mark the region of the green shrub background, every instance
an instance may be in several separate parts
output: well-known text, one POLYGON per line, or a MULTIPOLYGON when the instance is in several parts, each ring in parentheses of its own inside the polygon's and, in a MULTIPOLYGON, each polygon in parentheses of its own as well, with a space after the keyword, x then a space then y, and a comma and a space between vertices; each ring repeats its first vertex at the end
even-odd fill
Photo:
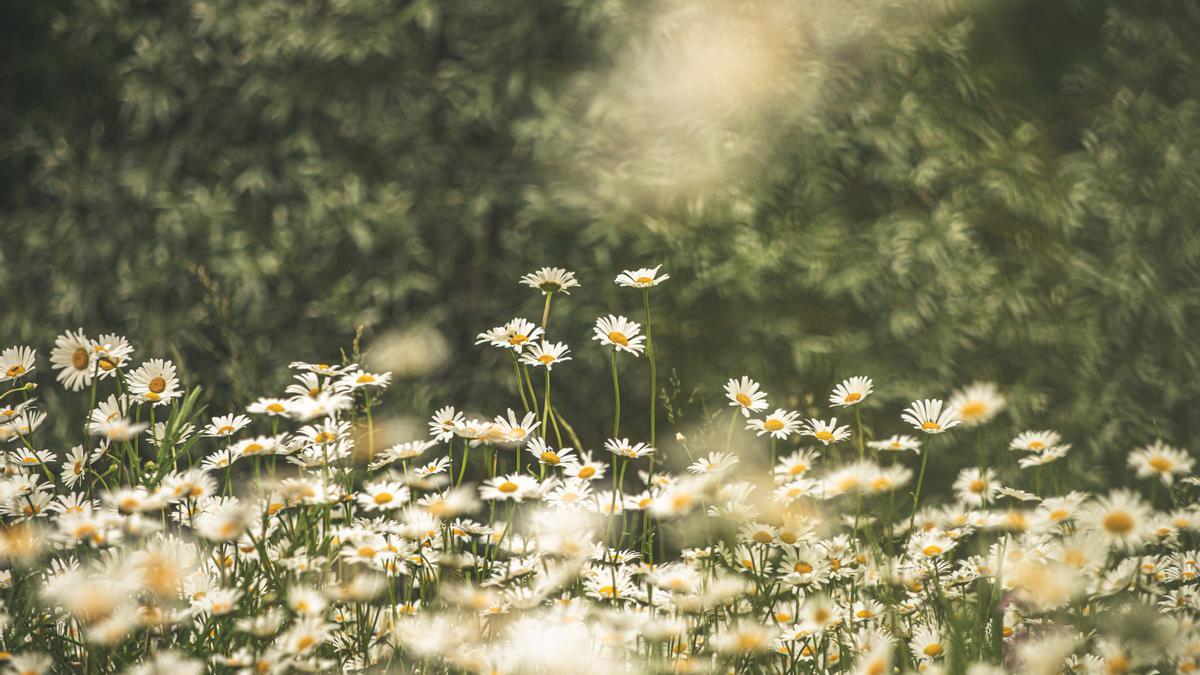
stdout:
MULTIPOLYGON (((513 403, 505 358, 472 344, 475 333, 519 315, 537 319, 541 299, 516 280, 542 264, 573 268, 584 285, 556 306, 551 333, 573 347, 569 386, 556 387, 556 406, 584 433, 602 439, 610 394, 605 355, 589 339, 592 318, 613 311, 640 320, 639 295, 610 284, 620 269, 662 263, 673 279, 654 292, 659 370, 673 407, 701 420, 718 401, 722 381, 745 373, 762 381, 775 404, 818 415, 829 387, 843 376, 871 374, 880 388, 867 412, 881 434, 901 430, 897 412, 911 398, 943 396, 972 380, 994 380, 1010 395, 1012 425, 1061 430, 1075 446, 1071 466, 1099 478, 1122 469, 1125 451, 1156 438, 1195 448, 1199 440, 1200 286, 1200 9, 1190 2, 639 2, 628 0, 416 1, 350 0, 50 0, 7 3, 0 26, 0 335, 4 344, 30 343, 47 357, 55 334, 74 327, 129 335, 142 357, 176 359, 186 382, 204 381, 210 412, 225 412, 283 385, 288 360, 336 360, 362 325, 365 349, 395 331, 441 335, 450 357, 432 371, 398 379, 387 401, 392 410, 421 415, 446 402, 490 412, 513 403), (753 59, 734 50, 679 83, 671 67, 689 47, 746 30, 768 31, 753 59)), ((644 363, 628 367, 627 409, 645 410, 644 363)))

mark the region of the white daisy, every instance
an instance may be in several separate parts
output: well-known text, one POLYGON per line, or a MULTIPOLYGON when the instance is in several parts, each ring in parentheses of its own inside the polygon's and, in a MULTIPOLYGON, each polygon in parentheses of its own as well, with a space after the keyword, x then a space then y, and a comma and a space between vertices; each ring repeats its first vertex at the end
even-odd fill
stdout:
POLYGON ((869 377, 857 376, 845 380, 836 386, 829 399, 831 405, 843 407, 859 404, 873 392, 873 382, 869 377))
POLYGON ((902 418, 917 429, 928 434, 934 434, 941 433, 960 424, 961 420, 957 419, 951 409, 943 410, 943 402, 937 399, 915 400, 902 414, 902 418))
POLYGON ((231 414, 227 415, 213 417, 210 423, 203 428, 202 434, 207 437, 220 438, 230 436, 246 426, 250 423, 250 418, 244 415, 236 414, 231 414))
POLYGON ((656 286, 670 278, 669 274, 663 274, 659 275, 660 265, 653 268, 641 268, 634 270, 627 270, 623 272, 614 279, 614 283, 622 287, 648 288, 656 286))
POLYGON ((1018 435, 1010 444, 1009 448, 1012 450, 1019 450, 1029 452, 1040 452, 1054 446, 1059 445, 1061 441, 1061 437, 1057 432, 1047 430, 1043 431, 1025 431, 1018 435))
POLYGON ((593 340, 598 340, 602 345, 611 346, 617 351, 624 351, 638 357, 644 350, 645 337, 640 335, 640 324, 629 320, 622 316, 610 315, 606 317, 597 318, 594 328, 593 340))
POLYGON ((127 385, 131 396, 140 401, 150 402, 154 406, 166 405, 174 399, 181 397, 183 393, 180 389, 175 367, 170 361, 158 359, 151 359, 129 373, 127 379, 127 385))
POLYGON ((545 294, 550 294, 558 292, 569 294, 569 289, 580 285, 576 279, 574 273, 562 268, 544 267, 534 272, 521 276, 520 283, 540 290, 545 294))
POLYGON ((761 420, 757 419, 749 419, 746 429, 755 431, 757 436, 768 434, 779 439, 785 439, 799 430, 801 426, 799 419, 799 413, 782 409, 776 409, 772 414, 761 420))
POLYGON ((947 405, 964 424, 969 427, 978 425, 988 422, 1006 407, 1006 400, 999 392, 995 384, 985 382, 972 384, 954 393, 950 398, 947 405))
POLYGON ((488 343, 498 348, 511 349, 519 353, 527 346, 540 338, 543 332, 541 328, 522 318, 514 318, 503 326, 499 326, 478 335, 475 344, 488 343))
POLYGON ((114 334, 102 334, 96 339, 90 341, 93 354, 97 367, 98 377, 105 378, 114 376, 119 369, 125 366, 134 351, 133 347, 125 337, 114 334))
POLYGON ((635 459, 655 453, 655 448, 643 443, 631 444, 627 438, 611 439, 606 440, 604 448, 615 455, 629 459, 635 459))
POLYGON ((35 368, 36 350, 26 346, 11 346, 0 352, 0 382, 8 381, 26 376, 35 368))
POLYGON ((392 376, 391 373, 370 373, 360 369, 355 369, 348 372, 338 379, 335 386, 346 391, 354 390, 367 387, 371 387, 379 389, 386 389, 390 384, 392 376))
POLYGON ((744 417, 749 417, 752 412, 760 412, 767 409, 767 393, 760 390, 758 383, 746 376, 743 376, 739 379, 729 379, 725 385, 725 392, 731 406, 739 407, 744 417))
POLYGON ((1148 532, 1152 510, 1138 495, 1127 490, 1115 490, 1105 497, 1100 498, 1083 508, 1079 520, 1082 525, 1116 548, 1129 549, 1137 548, 1144 540, 1148 532))
POLYGON ((886 439, 868 442, 867 446, 877 450, 886 451, 894 451, 896 452, 909 450, 920 453, 920 441, 914 437, 907 435, 894 435, 886 439))
POLYGON ((849 427, 845 425, 838 427, 836 417, 827 422, 812 417, 801 429, 800 434, 814 437, 823 444, 827 446, 833 443, 841 442, 850 436, 849 427))
POLYGON ((480 487, 480 497, 485 500, 511 500, 519 503, 527 498, 536 497, 540 487, 538 480, 526 475, 514 473, 504 476, 498 476, 487 481, 480 487))
POLYGON ((527 351, 521 355, 521 362, 534 366, 543 366, 549 370, 557 363, 571 360, 571 356, 567 356, 569 349, 565 343, 550 343, 543 341, 531 345, 527 351))
POLYGON ((1191 472, 1194 464, 1193 458, 1184 450, 1163 444, 1159 439, 1155 442, 1134 451, 1128 457, 1128 463, 1131 468, 1135 469, 1139 478, 1157 477, 1166 485, 1172 485, 1176 474, 1187 474, 1191 472))
POLYGON ((436 411, 428 424, 431 436, 438 442, 444 442, 453 438, 457 429, 461 428, 464 422, 464 415, 451 406, 446 406, 436 411))
POLYGON ((51 353, 50 360, 52 368, 59 371, 56 379, 71 391, 78 391, 91 384, 93 376, 93 352, 88 339, 81 329, 74 333, 68 330, 65 334, 56 337, 55 346, 51 353))

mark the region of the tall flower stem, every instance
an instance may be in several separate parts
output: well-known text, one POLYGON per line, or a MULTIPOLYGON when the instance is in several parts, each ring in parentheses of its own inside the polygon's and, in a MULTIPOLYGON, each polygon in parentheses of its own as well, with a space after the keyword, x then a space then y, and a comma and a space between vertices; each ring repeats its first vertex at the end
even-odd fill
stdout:
POLYGON ((518 389, 525 412, 530 412, 530 406, 526 397, 525 387, 520 369, 520 366, 515 352, 509 351, 510 355, 513 361, 514 371, 516 375, 518 389))
POLYGON ((550 313, 551 303, 554 291, 550 291, 545 294, 545 301, 542 319, 541 322, 541 327, 544 334, 548 323, 548 318, 550 313))
POLYGON ((551 408, 550 395, 551 388, 550 385, 550 370, 547 366, 545 374, 545 397, 542 412, 541 436, 544 441, 547 434, 547 428, 549 421, 551 408))
POLYGON ((619 379, 617 367, 617 356, 615 348, 611 354, 611 366, 614 391, 614 414, 613 437, 615 438, 619 435, 620 415, 620 396, 619 379))
POLYGON ((865 460, 865 439, 863 434, 863 430, 860 411, 858 406, 854 406, 855 419, 856 425, 856 433, 859 455, 859 461, 861 462, 865 460))
POLYGON ((921 453, 922 459, 918 476, 918 480, 913 495, 913 505, 912 512, 910 516, 909 529, 911 530, 915 521, 915 517, 919 504, 919 500, 923 483, 923 479, 925 474, 930 445, 929 436, 927 435, 923 444, 921 453))
MULTIPOLYGON (((656 448, 656 399, 657 383, 656 364, 653 345, 649 293, 649 289, 643 289, 643 293, 647 347, 646 351, 650 369, 650 446, 656 448)), ((655 455, 652 453, 649 464, 649 475, 653 478, 655 459, 655 455)))

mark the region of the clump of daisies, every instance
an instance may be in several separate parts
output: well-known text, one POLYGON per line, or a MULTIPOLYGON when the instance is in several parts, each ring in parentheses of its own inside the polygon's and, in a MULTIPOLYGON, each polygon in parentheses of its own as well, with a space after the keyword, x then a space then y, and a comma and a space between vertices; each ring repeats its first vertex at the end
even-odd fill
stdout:
POLYGON ((697 420, 668 419, 673 433, 660 438, 652 303, 670 277, 657 266, 624 271, 613 280, 629 299, 599 315, 588 335, 559 331, 550 321, 553 308, 582 286, 572 271, 546 266, 519 279, 540 295, 540 321, 517 317, 478 335, 513 386, 508 406, 485 414, 457 404, 437 406, 424 437, 384 439, 375 422, 393 379, 351 360, 292 362, 290 384, 230 410, 203 410, 197 387, 205 373, 189 373, 118 335, 69 330, 56 339, 47 361, 30 345, 0 349, 0 431, 5 469, 0 481, 0 662, 15 673, 386 672, 522 673, 609 672, 949 673, 1194 672, 1200 665, 1200 551, 1197 546, 1199 484, 1190 450, 1150 438, 1128 453, 1129 481, 1089 495, 1066 470, 1071 442, 1055 430, 1002 428, 1008 402, 997 384, 976 381, 940 397, 911 399, 863 374, 847 377, 806 407, 741 373, 709 396, 713 417, 697 420), (589 367, 611 374, 612 395, 582 409, 558 407, 554 392, 575 386, 589 367), (59 386, 89 402, 85 419, 51 418, 37 395, 40 386, 59 386), (649 386, 646 409, 622 407, 624 390, 649 386), (72 441, 55 448, 47 424, 72 441))

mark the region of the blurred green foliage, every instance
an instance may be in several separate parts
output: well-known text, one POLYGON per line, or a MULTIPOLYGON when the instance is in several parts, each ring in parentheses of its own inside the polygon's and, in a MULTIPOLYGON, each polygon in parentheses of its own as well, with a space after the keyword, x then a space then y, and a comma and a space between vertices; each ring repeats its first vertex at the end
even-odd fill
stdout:
MULTIPOLYGON (((277 389, 290 359, 333 359, 363 325, 365 346, 388 331, 435 327, 453 355, 435 372, 397 382, 390 405, 419 414, 446 402, 490 411, 513 402, 502 356, 471 345, 475 333, 517 315, 538 318, 541 298, 515 281, 542 264, 575 268, 584 286, 556 305, 551 334, 575 349, 571 388, 556 388, 557 405, 582 431, 602 437, 608 391, 605 356, 588 339, 591 319, 610 310, 640 320, 640 298, 609 283, 620 269, 662 263, 673 279, 654 293, 660 372, 680 407, 698 387, 713 406, 724 378, 745 373, 762 380, 774 403, 819 415, 828 387, 846 375, 874 376, 877 433, 899 431, 898 411, 910 398, 943 396, 972 380, 995 380, 1010 396, 1016 425, 1059 428, 1076 446, 1076 468, 1121 467, 1125 451, 1154 438, 1200 446, 1197 328, 1200 324, 1200 8, 1189 2, 639 2, 615 0, 417 1, 351 0, 48 0, 5 7, 0 137, 0 337, 48 351, 55 334, 75 326, 130 335, 142 356, 175 358, 187 380, 205 380, 215 413, 277 389)), ((644 406, 645 388, 629 384, 630 410, 644 406)))

